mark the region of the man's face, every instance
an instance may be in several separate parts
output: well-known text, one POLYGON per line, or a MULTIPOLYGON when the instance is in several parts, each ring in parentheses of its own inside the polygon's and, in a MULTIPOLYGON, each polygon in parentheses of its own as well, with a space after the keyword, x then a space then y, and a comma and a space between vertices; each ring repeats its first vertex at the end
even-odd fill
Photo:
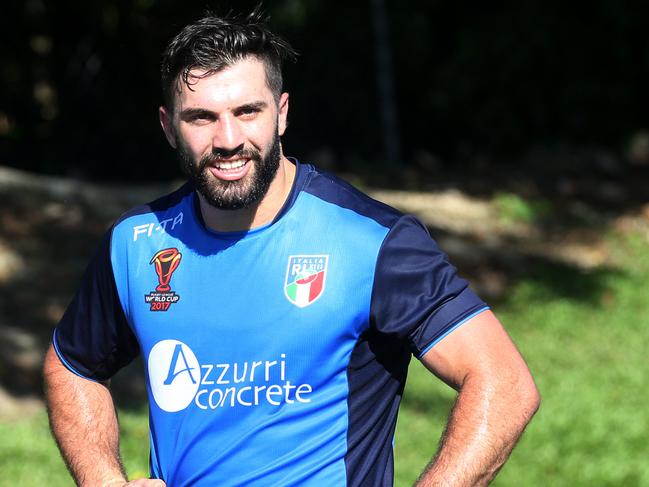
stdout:
POLYGON ((282 94, 278 104, 266 83, 264 64, 255 58, 250 57, 205 78, 192 78, 191 74, 199 77, 203 72, 199 70, 190 72, 191 88, 181 83, 181 92, 176 96, 173 115, 162 107, 160 113, 162 126, 169 141, 178 151, 183 170, 207 202, 216 208, 233 210, 249 207, 260 201, 266 193, 275 176, 281 156, 280 137, 284 132, 288 107, 288 94, 282 94))

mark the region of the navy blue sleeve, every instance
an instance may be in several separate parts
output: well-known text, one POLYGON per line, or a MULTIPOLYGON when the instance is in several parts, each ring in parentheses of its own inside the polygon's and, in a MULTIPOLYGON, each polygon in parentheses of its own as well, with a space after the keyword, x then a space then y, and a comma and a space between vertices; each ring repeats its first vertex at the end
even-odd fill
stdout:
POLYGON ((101 242, 82 279, 81 285, 76 295, 66 311, 54 332, 53 344, 58 355, 64 365, 73 372, 85 378, 102 381, 110 378, 121 368, 133 360, 139 354, 139 346, 123 312, 115 284, 110 255, 110 231, 101 242))
POLYGON ((469 288, 467 281, 457 276, 455 268, 450 264, 446 255, 440 250, 423 225, 414 217, 407 215, 398 220, 385 238, 379 253, 375 275, 371 306, 371 321, 378 331, 398 338, 406 343, 414 355, 420 357, 451 331, 471 317, 488 308, 469 288))

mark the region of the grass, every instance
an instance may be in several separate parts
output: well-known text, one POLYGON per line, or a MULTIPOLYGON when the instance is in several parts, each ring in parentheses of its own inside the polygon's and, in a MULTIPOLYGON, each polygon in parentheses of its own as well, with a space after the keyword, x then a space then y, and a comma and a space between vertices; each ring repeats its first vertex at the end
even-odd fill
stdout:
MULTIPOLYGON (((634 237, 613 241, 623 272, 605 272, 598 275, 557 275, 553 278, 527 279, 519 283, 506 301, 497 307, 497 312, 529 363, 543 397, 542 406, 510 459, 493 484, 497 486, 544 485, 561 486, 632 486, 649 485, 647 434, 649 430, 649 411, 646 406, 646 347, 649 342, 649 303, 646 280, 649 270, 649 252, 646 240, 634 237), (574 286, 573 294, 564 291, 574 286), (593 280, 601 281, 594 287, 593 280)), ((435 448, 453 397, 444 385, 429 379, 429 374, 418 364, 414 364, 402 408, 396 442, 397 486, 410 486, 435 448), (427 402, 432 405, 427 411, 420 405, 427 402), (422 436, 430 436, 425 443, 422 436)))
MULTIPOLYGON (((26 487, 37 486, 60 487, 69 486, 73 484, 49 431, 46 414, 43 410, 36 416, 11 422, 0 422, 0 486, 22 486, 26 487)), ((146 411, 120 410, 120 423, 122 431, 122 443, 121 448, 126 469, 132 477, 148 476, 148 428, 146 411)))
MULTIPOLYGON (((587 274, 573 269, 534 269, 513 287, 506 299, 495 305, 496 311, 528 361, 543 396, 541 408, 508 462, 494 482, 496 486, 550 485, 555 486, 634 486, 649 485, 647 434, 649 430, 649 410, 646 406, 646 348, 649 343, 649 302, 646 277, 649 273, 649 247, 645 236, 612 237, 610 244, 619 265, 618 269, 587 274)), ((397 486, 410 486, 434 452, 455 394, 413 361, 395 438, 397 486)), ((45 414, 0 425, 0 485, 63 486, 71 483, 49 434, 45 414)), ((133 475, 144 475, 147 469, 148 451, 147 415, 144 410, 122 409, 120 415, 123 432, 122 450, 127 469, 133 475)))
POLYGON ((500 192, 495 195, 493 202, 503 223, 509 224, 516 223, 531 223, 535 220, 549 214, 551 207, 548 201, 540 200, 527 200, 513 193, 506 193, 500 192))

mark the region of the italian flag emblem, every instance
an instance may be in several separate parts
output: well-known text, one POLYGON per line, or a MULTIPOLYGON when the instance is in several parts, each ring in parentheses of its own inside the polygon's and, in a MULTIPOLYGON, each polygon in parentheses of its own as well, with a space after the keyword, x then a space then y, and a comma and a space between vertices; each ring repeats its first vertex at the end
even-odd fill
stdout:
POLYGON ((296 255, 289 256, 284 291, 287 298, 291 303, 301 308, 305 307, 315 302, 324 292, 328 260, 329 255, 296 255))

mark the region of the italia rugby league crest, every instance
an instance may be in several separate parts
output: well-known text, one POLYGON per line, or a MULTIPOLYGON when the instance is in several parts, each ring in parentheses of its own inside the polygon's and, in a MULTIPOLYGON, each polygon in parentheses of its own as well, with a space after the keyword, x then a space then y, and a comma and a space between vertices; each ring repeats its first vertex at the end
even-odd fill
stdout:
POLYGON ((328 260, 329 255, 295 255, 288 258, 287 273, 284 288, 285 295, 290 302, 301 308, 305 307, 315 302, 324 292, 328 260))

